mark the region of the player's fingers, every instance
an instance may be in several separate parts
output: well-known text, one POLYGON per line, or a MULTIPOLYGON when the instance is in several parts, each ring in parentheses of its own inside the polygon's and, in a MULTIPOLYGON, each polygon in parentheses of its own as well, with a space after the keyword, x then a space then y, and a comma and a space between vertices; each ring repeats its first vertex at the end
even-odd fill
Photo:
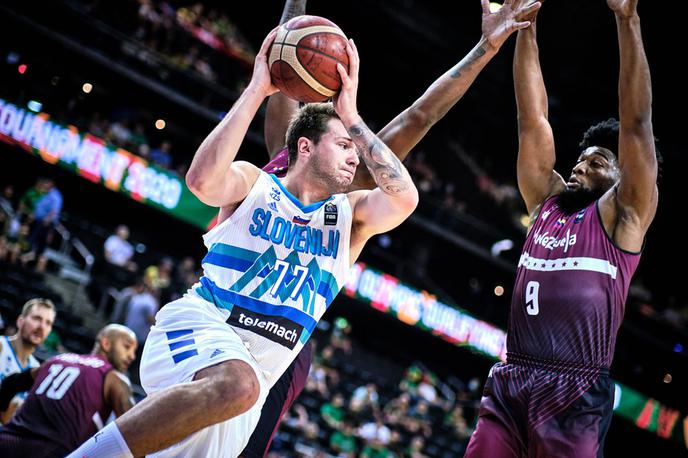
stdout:
POLYGON ((279 28, 279 26, 278 26, 273 29, 270 32, 266 37, 263 42, 260 49, 258 54, 267 54, 267 52, 270 46, 274 40, 276 35, 279 28))
POLYGON ((352 77, 357 77, 359 72, 360 64, 360 58, 358 53, 357 48, 353 40, 354 39, 350 39, 347 47, 347 51, 349 58, 349 72, 352 77))
POLYGON ((481 0, 481 2, 482 10, 483 14, 490 14, 489 0, 481 0))
POLYGON ((347 88, 350 83, 350 79, 345 67, 341 63, 337 63, 337 67, 336 67, 342 81, 342 86, 347 88))
POLYGON ((514 22, 513 24, 514 30, 518 30, 526 28, 530 26, 531 25, 531 21, 523 21, 521 22, 514 22))
POLYGON ((542 4, 538 1, 530 5, 519 9, 517 12, 517 16, 527 16, 536 11, 540 8, 542 4))

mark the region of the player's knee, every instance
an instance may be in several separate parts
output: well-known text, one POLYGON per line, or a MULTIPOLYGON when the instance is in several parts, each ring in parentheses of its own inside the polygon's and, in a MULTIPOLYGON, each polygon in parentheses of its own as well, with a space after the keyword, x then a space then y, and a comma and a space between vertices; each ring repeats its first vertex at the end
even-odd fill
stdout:
POLYGON ((256 403, 260 393, 260 384, 252 368, 246 362, 234 360, 228 364, 207 380, 208 395, 205 399, 208 411, 214 413, 218 420, 223 421, 247 411, 256 403))

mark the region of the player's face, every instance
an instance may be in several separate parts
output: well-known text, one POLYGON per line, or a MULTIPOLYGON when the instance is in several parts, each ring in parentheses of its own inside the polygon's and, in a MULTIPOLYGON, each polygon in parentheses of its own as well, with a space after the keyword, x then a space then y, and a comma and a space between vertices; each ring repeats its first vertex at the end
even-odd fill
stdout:
POLYGON ((34 346, 42 344, 51 331, 55 317, 55 312, 51 309, 39 305, 35 305, 30 310, 26 316, 20 316, 17 321, 17 325, 18 331, 23 342, 34 346))
POLYGON ((125 372, 134 360, 136 356, 137 343, 134 337, 126 333, 121 333, 113 339, 109 352, 107 352, 107 357, 111 364, 118 370, 122 372, 125 372))
POLYGON ((359 163, 358 152, 346 129, 339 119, 331 119, 328 123, 328 131, 321 136, 319 142, 314 146, 315 150, 310 161, 315 175, 322 178, 332 185, 332 193, 338 193, 346 191, 353 181, 356 169, 359 163))
POLYGON ((567 183, 567 188, 574 191, 578 189, 586 189, 595 192, 605 192, 615 184, 619 177, 619 173, 616 159, 612 152, 604 148, 594 146, 588 148, 580 155, 576 164, 567 183))
POLYGON ((597 147, 589 147, 579 157, 566 184, 566 189, 559 195, 558 204, 564 211, 573 212, 585 207, 606 193, 619 179, 618 163, 613 153, 605 148, 597 147))

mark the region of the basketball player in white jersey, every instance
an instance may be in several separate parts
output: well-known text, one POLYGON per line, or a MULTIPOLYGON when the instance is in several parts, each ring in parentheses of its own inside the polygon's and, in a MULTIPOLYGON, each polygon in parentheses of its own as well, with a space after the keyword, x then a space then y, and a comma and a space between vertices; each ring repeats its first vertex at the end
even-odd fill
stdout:
MULTIPOLYGON (((37 347, 42 344, 50 333, 56 316, 56 308, 51 300, 43 298, 34 298, 25 303, 20 314, 17 319, 17 333, 10 337, 4 336, 0 337, 0 382, 5 378, 16 373, 26 371, 39 366, 40 364, 33 355, 37 347)), ((7 423, 12 417, 15 411, 21 404, 26 397, 26 391, 15 396, 6 411, 0 411, 0 423, 7 423)))
POLYGON ((158 313, 142 357, 141 380, 150 396, 83 444, 70 457, 124 457, 150 455, 164 457, 235 457, 242 451, 257 422, 266 393, 305 344, 317 322, 346 281, 348 273, 369 237, 395 228, 411 214, 418 203, 418 193, 406 169, 386 145, 377 138, 358 115, 356 105, 359 57, 352 40, 347 47, 350 64, 349 72, 338 66, 343 85, 333 104, 313 104, 304 106, 288 128, 289 170, 283 180, 263 172, 254 165, 234 160, 251 121, 266 97, 278 91, 270 80, 266 54, 277 30, 271 31, 258 53, 251 82, 225 118, 202 143, 186 176, 189 187, 204 203, 221 208, 219 224, 203 237, 209 251, 203 262, 204 276, 183 298, 166 305, 158 313), (359 159, 364 162, 379 187, 342 194, 352 182, 359 159))

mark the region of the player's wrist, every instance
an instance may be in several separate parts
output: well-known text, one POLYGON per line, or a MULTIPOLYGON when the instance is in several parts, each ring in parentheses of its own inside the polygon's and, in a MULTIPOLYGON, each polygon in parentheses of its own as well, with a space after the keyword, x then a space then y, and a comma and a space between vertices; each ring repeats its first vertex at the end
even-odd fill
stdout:
POLYGON ((360 116, 357 111, 354 111, 350 113, 344 113, 340 114, 340 119, 344 125, 347 129, 354 125, 360 124, 363 122, 360 116))

